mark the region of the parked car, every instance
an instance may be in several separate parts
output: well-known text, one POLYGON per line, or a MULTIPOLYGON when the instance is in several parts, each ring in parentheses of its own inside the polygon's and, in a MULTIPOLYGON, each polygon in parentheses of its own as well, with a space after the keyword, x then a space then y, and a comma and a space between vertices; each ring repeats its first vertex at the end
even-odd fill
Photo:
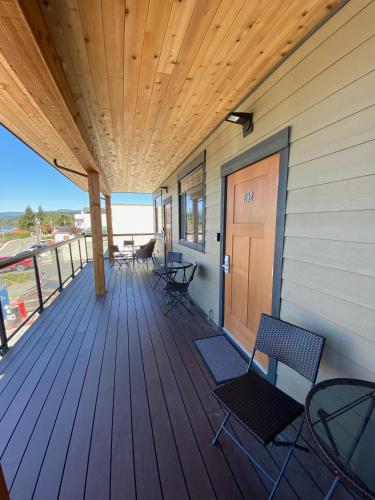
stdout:
MULTIPOLYGON (((22 271, 24 271, 28 269, 33 268, 33 259, 31 258, 25 258, 25 259, 0 270, 0 272, 22 271)), ((11 258, 11 256, 0 256, 0 263, 5 260, 11 258)), ((23 254, 27 252, 19 252, 16 256, 23 254)))
POLYGON ((39 243, 40 244, 35 244, 30 247, 27 251, 31 251, 43 249, 47 247, 47 245, 39 243))

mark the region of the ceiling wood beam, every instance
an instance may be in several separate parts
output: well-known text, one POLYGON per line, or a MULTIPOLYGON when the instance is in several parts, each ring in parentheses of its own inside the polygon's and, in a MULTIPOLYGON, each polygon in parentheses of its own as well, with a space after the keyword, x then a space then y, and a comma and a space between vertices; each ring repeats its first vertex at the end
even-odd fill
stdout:
MULTIPOLYGON (((71 154, 72 158, 76 159, 83 172, 94 170, 99 171, 101 190, 106 193, 110 192, 106 177, 100 168, 100 162, 93 151, 87 132, 67 82, 60 58, 56 51, 37 0, 1 0, 0 17, 0 59, 7 72, 21 91, 33 104, 36 109, 48 124, 51 131, 51 141, 56 138, 56 133, 60 138, 62 143, 67 146, 71 154)), ((27 134, 23 135, 21 126, 15 133, 27 142, 27 134)), ((59 151, 56 151, 55 157, 59 163, 63 163, 59 155, 59 151)), ((12 124, 10 120, 6 124, 12 131, 12 124)), ((44 156, 40 146, 37 151, 44 156)), ((31 127, 34 117, 30 116, 31 127)), ((73 166, 65 163, 66 168, 73 166)), ((47 154, 46 159, 50 160, 47 154)))

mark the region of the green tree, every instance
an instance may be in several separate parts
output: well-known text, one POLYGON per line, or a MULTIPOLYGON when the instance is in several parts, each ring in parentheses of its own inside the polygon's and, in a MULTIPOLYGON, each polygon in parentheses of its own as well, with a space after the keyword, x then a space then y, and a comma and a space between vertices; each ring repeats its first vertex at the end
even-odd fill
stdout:
POLYGON ((38 208, 37 216, 40 222, 40 224, 44 224, 46 221, 46 215, 40 204, 38 208))
POLYGON ((18 220, 18 224, 16 225, 22 229, 27 230, 29 231, 33 229, 35 224, 35 215, 31 207, 29 205, 25 210, 23 217, 22 215, 18 220))
POLYGON ((59 212, 49 213, 49 218, 55 226, 70 226, 74 225, 74 219, 73 215, 65 213, 59 212))

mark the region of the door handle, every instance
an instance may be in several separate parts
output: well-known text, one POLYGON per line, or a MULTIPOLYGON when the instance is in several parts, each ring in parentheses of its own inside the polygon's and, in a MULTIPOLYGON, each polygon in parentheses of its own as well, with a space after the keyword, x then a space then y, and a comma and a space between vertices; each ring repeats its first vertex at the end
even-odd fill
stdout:
POLYGON ((222 265, 224 272, 224 273, 229 274, 230 272, 230 266, 231 268, 230 259, 230 255, 225 255, 224 258, 224 264, 222 265))

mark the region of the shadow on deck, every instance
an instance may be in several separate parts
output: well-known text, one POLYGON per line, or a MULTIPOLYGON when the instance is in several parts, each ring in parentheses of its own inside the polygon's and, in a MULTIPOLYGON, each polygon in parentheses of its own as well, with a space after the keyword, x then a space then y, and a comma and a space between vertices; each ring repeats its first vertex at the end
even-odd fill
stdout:
MULTIPOLYGON (((178 310, 164 318, 165 300, 161 292, 153 290, 151 274, 141 264, 132 269, 113 270, 107 266, 107 296, 99 298, 94 296, 92 267, 89 263, 0 363, 0 447, 1 461, 12 499, 127 499, 215 499, 266 498, 269 484, 224 434, 218 447, 211 447, 212 434, 222 420, 222 411, 210 392, 214 383, 191 341, 196 338, 217 334, 217 330, 196 311, 192 314, 178 310)), ((277 498, 322 498, 333 477, 314 454, 297 451, 287 470, 287 478, 278 491, 277 498)), ((275 469, 286 451, 273 448, 268 452, 234 423, 234 430, 264 465, 275 469)), ((352 498, 342 488, 336 498, 352 498)))

